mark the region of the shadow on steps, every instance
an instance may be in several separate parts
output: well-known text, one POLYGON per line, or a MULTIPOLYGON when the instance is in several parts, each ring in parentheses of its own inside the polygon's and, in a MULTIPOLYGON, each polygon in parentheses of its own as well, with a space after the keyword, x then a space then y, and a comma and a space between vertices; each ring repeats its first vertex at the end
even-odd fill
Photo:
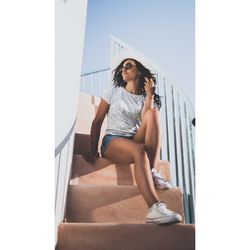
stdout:
POLYGON ((134 175, 131 164, 115 164, 106 159, 100 157, 96 161, 94 165, 93 165, 88 162, 80 155, 74 155, 73 160, 71 184, 78 184, 82 183, 89 184, 105 184, 130 185, 136 185, 134 175))

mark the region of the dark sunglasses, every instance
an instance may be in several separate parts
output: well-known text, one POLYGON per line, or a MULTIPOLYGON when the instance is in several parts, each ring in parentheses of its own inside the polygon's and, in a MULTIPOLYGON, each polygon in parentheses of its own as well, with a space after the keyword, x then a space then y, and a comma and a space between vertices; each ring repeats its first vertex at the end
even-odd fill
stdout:
POLYGON ((129 62, 124 66, 122 64, 121 68, 121 72, 124 67, 127 71, 128 70, 131 69, 134 65, 135 67, 135 65, 129 62))

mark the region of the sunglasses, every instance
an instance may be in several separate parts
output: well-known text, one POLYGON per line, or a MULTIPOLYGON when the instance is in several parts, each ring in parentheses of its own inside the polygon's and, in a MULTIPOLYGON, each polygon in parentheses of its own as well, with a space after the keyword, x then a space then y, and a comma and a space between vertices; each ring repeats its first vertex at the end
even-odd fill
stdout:
POLYGON ((129 62, 124 66, 122 64, 121 68, 121 72, 124 67, 127 71, 128 70, 131 69, 134 65, 135 67, 135 65, 129 62))

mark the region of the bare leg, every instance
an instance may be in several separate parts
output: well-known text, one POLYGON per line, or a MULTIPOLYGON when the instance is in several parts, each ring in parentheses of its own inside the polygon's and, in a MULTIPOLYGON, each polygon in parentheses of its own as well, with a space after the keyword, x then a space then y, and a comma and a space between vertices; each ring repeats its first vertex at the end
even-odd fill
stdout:
POLYGON ((161 146, 161 137, 160 122, 160 118, 159 111, 155 109, 149 109, 146 113, 143 118, 142 123, 136 134, 134 138, 134 141, 146 144, 149 152, 148 155, 150 163, 150 167, 152 168, 156 166, 156 163, 159 159, 160 150, 161 146))
POLYGON ((153 182, 152 175, 150 169, 150 164, 147 153, 147 148, 145 144, 141 144, 129 139, 123 138, 117 138, 110 142, 110 143, 107 147, 105 153, 105 157, 110 160, 116 163, 130 164, 133 163, 135 164, 135 177, 137 184, 139 190, 143 196, 149 208, 150 207, 160 200, 156 192, 153 182))

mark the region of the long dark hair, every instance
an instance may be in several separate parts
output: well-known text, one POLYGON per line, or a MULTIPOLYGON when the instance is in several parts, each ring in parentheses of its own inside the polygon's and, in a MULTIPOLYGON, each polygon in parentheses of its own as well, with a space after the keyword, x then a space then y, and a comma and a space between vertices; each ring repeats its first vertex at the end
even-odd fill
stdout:
MULTIPOLYGON (((113 78, 114 86, 117 87, 126 87, 126 85, 127 83, 123 80, 122 75, 122 69, 123 63, 127 60, 132 60, 134 61, 139 72, 141 72, 140 78, 139 79, 139 83, 138 88, 139 94, 141 94, 145 97, 146 96, 146 92, 144 88, 144 84, 145 80, 144 77, 151 78, 152 78, 155 86, 156 88, 157 81, 154 73, 150 73, 152 72, 138 61, 132 58, 125 58, 113 71, 113 78)), ((154 101, 159 109, 160 109, 162 104, 161 101, 161 97, 157 94, 155 92, 154 97, 154 101)))

